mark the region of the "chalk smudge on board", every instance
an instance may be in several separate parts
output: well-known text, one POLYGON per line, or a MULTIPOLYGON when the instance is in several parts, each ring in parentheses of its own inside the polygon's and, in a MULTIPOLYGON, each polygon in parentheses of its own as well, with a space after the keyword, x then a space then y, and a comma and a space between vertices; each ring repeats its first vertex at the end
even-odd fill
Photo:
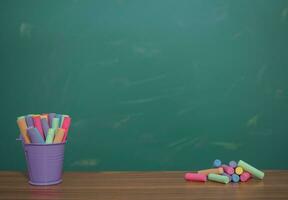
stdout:
POLYGON ((287 7, 283 9, 281 13, 282 20, 286 21, 288 14, 288 7, 287 7))
POLYGON ((228 11, 228 7, 225 5, 221 5, 223 6, 218 6, 220 7, 216 8, 215 13, 215 19, 218 23, 218 21, 222 21, 224 20, 229 16, 228 11))
POLYGON ((138 104, 147 103, 151 102, 156 101, 163 98, 163 96, 155 96, 157 97, 145 98, 132 100, 122 101, 121 104, 138 104))
POLYGON ((199 139, 199 137, 194 138, 186 139, 188 140, 184 142, 179 144, 174 147, 176 151, 180 151, 187 147, 191 147, 192 145, 192 148, 199 139))
POLYGON ((169 144, 168 147, 171 148, 176 146, 182 143, 184 143, 189 139, 187 138, 182 138, 178 140, 169 144))
POLYGON ((152 97, 150 98, 146 98, 131 100, 123 101, 119 103, 121 104, 136 104, 147 103, 155 101, 166 98, 170 98, 181 95, 181 93, 176 93, 174 94, 164 95, 152 97))
POLYGON ((22 22, 20 25, 19 29, 20 37, 30 39, 32 35, 32 25, 30 23, 22 22))
POLYGON ((119 58, 113 58, 115 59, 106 60, 97 62, 98 65, 102 66, 106 66, 113 65, 119 63, 119 58))
POLYGON ((227 150, 236 150, 238 149, 243 145, 232 142, 212 142, 211 145, 221 147, 227 150))
POLYGON ((133 52, 139 55, 140 55, 148 57, 152 57, 158 55, 161 51, 159 49, 155 48, 150 48, 138 46, 134 46, 133 48, 133 52))
POLYGON ((205 138, 197 137, 193 138, 182 138, 176 141, 169 144, 168 147, 171 148, 175 149, 176 151, 180 151, 187 147, 199 148, 204 146, 205 142, 205 138))
POLYGON ((248 134, 258 136, 269 136, 273 134, 273 130, 271 129, 260 129, 258 130, 253 130, 248 132, 248 134))
POLYGON ((247 127, 251 128, 252 127, 256 127, 258 123, 259 119, 259 114, 257 114, 255 115, 248 120, 246 124, 247 127))
POLYGON ((177 26, 181 28, 183 28, 187 27, 187 23, 186 25, 182 20, 178 20, 176 23, 177 26))
POLYGON ((241 31, 239 32, 237 32, 232 35, 232 40, 235 40, 239 38, 243 35, 243 32, 241 31))
POLYGON ((263 65, 262 68, 261 66, 257 73, 257 80, 256 78, 257 83, 261 83, 262 82, 266 71, 267 71, 268 67, 267 65, 263 65))
POLYGON ((128 115, 128 116, 125 117, 121 119, 113 124, 113 128, 118 128, 122 126, 128 122, 131 118, 132 117, 128 115))
POLYGON ((136 117, 141 116, 144 114, 142 113, 131 113, 133 114, 129 114, 125 116, 119 120, 113 123, 112 127, 115 128, 119 128, 123 126, 133 119, 138 118, 136 117))
POLYGON ((179 116, 186 114, 195 110, 197 108, 195 107, 187 107, 189 108, 184 108, 178 111, 177 114, 179 116))
POLYGON ((160 80, 166 78, 166 76, 167 75, 164 74, 160 75, 153 77, 145 79, 134 81, 130 81, 128 82, 128 86, 138 85, 147 83, 160 80))
POLYGON ((278 88, 278 89, 275 90, 275 98, 280 99, 281 99, 285 98, 285 94, 283 89, 278 88))

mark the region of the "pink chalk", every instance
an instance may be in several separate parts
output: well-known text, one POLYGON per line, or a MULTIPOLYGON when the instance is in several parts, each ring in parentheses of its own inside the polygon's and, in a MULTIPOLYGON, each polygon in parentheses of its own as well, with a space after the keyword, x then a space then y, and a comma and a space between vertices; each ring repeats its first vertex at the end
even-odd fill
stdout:
POLYGON ((249 180, 251 178, 251 174, 247 172, 245 172, 241 174, 240 178, 241 182, 245 182, 249 180))
POLYGON ((65 142, 67 138, 68 133, 71 121, 71 118, 69 117, 65 117, 63 121, 62 127, 60 128, 63 128, 65 130, 64 135, 62 142, 65 142))
POLYGON ((35 129, 36 127, 37 129, 44 140, 45 140, 45 137, 42 127, 41 119, 40 115, 37 115, 32 117, 33 119, 35 129))
POLYGON ((227 165, 225 165, 221 166, 223 167, 224 172, 230 175, 232 175, 234 172, 234 168, 227 165))
POLYGON ((186 173, 184 177, 186 179, 184 180, 190 181, 205 182, 207 181, 207 176, 203 174, 193 173, 186 173))

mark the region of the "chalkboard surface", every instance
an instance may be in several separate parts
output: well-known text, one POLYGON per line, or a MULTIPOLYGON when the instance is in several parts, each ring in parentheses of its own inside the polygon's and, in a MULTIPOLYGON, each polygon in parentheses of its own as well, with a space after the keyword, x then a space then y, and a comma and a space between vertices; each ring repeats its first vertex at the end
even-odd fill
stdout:
POLYGON ((2 0, 0 4, 0 34, 1 142, 0 148, 1 170, 25 170, 24 157, 21 144, 15 140, 19 133, 16 123, 16 116, 32 113, 52 112, 68 114, 73 118, 65 153, 65 170, 193 170, 211 166, 212 159, 219 158, 225 161, 243 159, 260 168, 288 168, 288 126, 288 0, 240 0, 236 1, 224 0, 131 0, 99 1, 63 0, 59 1, 17 0, 2 0))

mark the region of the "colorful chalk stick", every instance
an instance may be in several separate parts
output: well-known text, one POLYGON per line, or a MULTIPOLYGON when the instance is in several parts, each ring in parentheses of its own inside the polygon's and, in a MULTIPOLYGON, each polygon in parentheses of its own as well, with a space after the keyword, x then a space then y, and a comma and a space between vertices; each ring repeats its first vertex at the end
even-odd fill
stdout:
POLYGON ((27 115, 25 118, 27 126, 28 127, 34 127, 34 123, 33 120, 32 115, 27 115))
POLYGON ((223 172, 224 172, 222 167, 218 167, 220 168, 215 168, 202 170, 198 171, 199 174, 203 174, 207 175, 211 173, 212 174, 223 174, 223 172))
MULTIPOLYGON (((48 114, 43 114, 39 116, 41 117, 42 120, 44 118, 47 119, 47 123, 48 121, 48 114)), ((48 125, 49 125, 50 124, 48 124, 48 125)))
POLYGON ((41 119, 40 115, 35 115, 31 118, 33 118, 34 127, 37 128, 40 134, 43 138, 45 141, 45 137, 42 127, 41 119))
POLYGON ((50 128, 49 127, 48 132, 45 143, 48 144, 52 144, 54 139, 55 131, 54 129, 50 128))
POLYGON ((229 183, 229 178, 227 176, 216 174, 210 173, 212 174, 208 174, 208 180, 214 181, 217 182, 226 184, 229 183))
POLYGON ((49 127, 47 118, 43 117, 42 119, 41 117, 41 122, 43 131, 46 139, 47 136, 49 127))
POLYGON ((184 180, 191 181, 202 182, 206 182, 207 180, 207 176, 203 174, 193 173, 186 173, 184 177, 186 179, 184 180))
POLYGON ((54 143, 61 143, 63 139, 65 130, 61 128, 58 128, 55 135, 53 142, 54 143))
POLYGON ((63 138, 62 142, 65 142, 67 139, 69 129, 71 122, 71 118, 69 117, 65 117, 63 121, 62 128, 65 129, 64 137, 63 138))
POLYGON ((61 124, 62 116, 61 114, 56 114, 55 117, 58 118, 59 118, 59 126, 58 124, 59 128, 61 128, 61 124))
POLYGON ((17 119, 17 123, 21 134, 25 144, 30 144, 31 142, 31 141, 27 132, 27 127, 25 117, 20 117, 17 119))
POLYGON ((216 167, 217 168, 221 166, 222 164, 221 160, 217 159, 215 161, 214 159, 213 166, 214 167, 216 167))
POLYGON ((241 160, 239 160, 238 165, 239 166, 243 168, 244 170, 248 172, 253 176, 260 179, 263 179, 265 174, 263 174, 265 173, 261 171, 252 166, 245 162, 241 160))
POLYGON ((240 178, 241 182, 246 182, 251 178, 251 174, 249 172, 245 172, 241 174, 240 178))
POLYGON ((240 178, 239 175, 235 174, 232 174, 231 179, 232 177, 232 182, 236 183, 239 182, 240 178))
POLYGON ((231 175, 228 174, 224 172, 222 175, 227 176, 229 178, 229 182, 231 182, 232 178, 231 175))
POLYGON ((52 119, 52 127, 55 131, 56 130, 59 128, 59 118, 56 118, 56 117, 52 119))
POLYGON ((234 168, 227 165, 222 165, 222 167, 225 173, 230 174, 228 175, 232 175, 234 172, 234 168))
POLYGON ((241 175, 243 172, 243 168, 239 166, 235 168, 235 172, 237 175, 241 175))
POLYGON ((52 121, 54 117, 55 119, 55 115, 57 114, 53 113, 49 113, 48 116, 48 122, 50 129, 52 126, 52 121))
POLYGON ((64 120, 64 118, 69 117, 69 115, 62 115, 61 118, 62 116, 60 126, 62 128, 64 120))
POLYGON ((229 166, 235 168, 237 167, 237 165, 236 161, 233 160, 229 162, 229 166))
POLYGON ((29 127, 28 129, 27 127, 27 131, 31 140, 32 143, 37 144, 41 144, 45 143, 43 138, 37 128, 31 127, 29 127))

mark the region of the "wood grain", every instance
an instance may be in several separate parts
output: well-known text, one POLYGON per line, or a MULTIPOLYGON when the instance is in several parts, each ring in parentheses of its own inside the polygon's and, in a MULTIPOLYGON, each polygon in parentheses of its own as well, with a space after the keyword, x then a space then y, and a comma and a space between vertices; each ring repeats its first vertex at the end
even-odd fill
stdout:
POLYGON ((129 199, 138 200, 146 199, 150 200, 189 199, 269 199, 288 199, 288 171, 267 171, 264 180, 251 179, 248 183, 232 184, 225 185, 211 182, 201 183, 197 183, 187 182, 183 180, 184 172, 101 172, 97 173, 79 172, 68 172, 64 173, 62 184, 51 186, 32 186, 28 184, 26 176, 20 172, 0 172, 0 199, 7 200, 16 199, 23 200, 27 199, 48 200, 64 200, 74 199, 78 200, 93 199, 109 200, 118 199, 129 199))

